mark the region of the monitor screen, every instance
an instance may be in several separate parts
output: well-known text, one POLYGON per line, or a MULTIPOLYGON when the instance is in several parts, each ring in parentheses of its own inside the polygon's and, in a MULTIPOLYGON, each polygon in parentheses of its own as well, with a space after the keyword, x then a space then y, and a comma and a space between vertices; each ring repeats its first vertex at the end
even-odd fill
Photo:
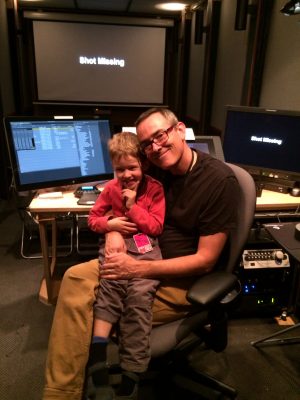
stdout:
POLYGON ((193 140, 187 140, 188 145, 192 148, 199 150, 212 156, 222 161, 224 161, 224 156, 221 143, 221 140, 219 136, 198 136, 193 140))
POLYGON ((5 123, 6 133, 16 190, 21 191, 62 186, 85 182, 92 182, 112 178, 113 172, 107 146, 107 142, 111 136, 110 124, 108 120, 70 118, 64 117, 56 119, 52 117, 5 117, 5 123))
POLYGON ((44 102, 85 102, 99 104, 114 104, 161 105, 164 101, 165 53, 166 51, 166 27, 107 24, 76 22, 33 20, 33 30, 37 100, 44 102))
POLYGON ((300 150, 300 112, 293 111, 271 110, 249 107, 241 107, 227 106, 226 124, 223 134, 223 150, 226 161, 243 166, 253 175, 265 176, 269 178, 279 178, 299 181, 300 177, 299 148, 300 150))

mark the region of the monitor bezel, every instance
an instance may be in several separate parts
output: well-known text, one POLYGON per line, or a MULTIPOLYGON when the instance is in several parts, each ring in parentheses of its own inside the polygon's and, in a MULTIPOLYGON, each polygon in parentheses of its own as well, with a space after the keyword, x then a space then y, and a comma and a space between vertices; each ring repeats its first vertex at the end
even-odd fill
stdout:
POLYGON ((32 122, 47 121, 90 121, 99 121, 104 120, 108 122, 110 130, 110 137, 114 136, 111 123, 108 118, 85 116, 48 116, 5 116, 3 119, 8 152, 12 171, 12 185, 17 192, 32 191, 36 191, 44 189, 48 189, 67 188, 79 184, 105 181, 114 177, 113 169, 111 173, 104 173, 92 175, 80 176, 72 178, 64 178, 52 180, 45 182, 22 183, 20 179, 20 173, 11 127, 10 123, 13 122, 23 121, 27 122, 34 121, 32 122))

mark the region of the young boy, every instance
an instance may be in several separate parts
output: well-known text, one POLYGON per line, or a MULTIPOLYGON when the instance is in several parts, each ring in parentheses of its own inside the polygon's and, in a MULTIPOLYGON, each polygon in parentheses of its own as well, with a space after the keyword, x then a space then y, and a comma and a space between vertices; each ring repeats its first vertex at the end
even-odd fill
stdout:
MULTIPOLYGON (((108 144, 111 158, 116 178, 107 183, 103 191, 90 212, 88 220, 89 226, 93 231, 103 234, 110 231, 119 231, 124 238, 128 253, 137 258, 150 260, 161 259, 161 254, 156 237, 162 233, 165 211, 164 191, 161 184, 149 176, 143 173, 143 156, 140 151, 139 143, 136 134, 124 132, 114 135, 108 144)), ((123 371, 121 384, 116 399, 137 399, 137 390, 138 374, 146 370, 150 359, 149 337, 152 323, 152 302, 158 284, 158 280, 133 278, 128 280, 111 280, 101 279, 94 310, 95 317, 92 343, 89 363, 93 381, 97 385, 107 385, 106 350, 109 335, 114 324, 118 323, 119 352, 121 366, 123 371)), ((105 257, 105 244, 101 243, 99 252, 100 276, 101 274, 101 265, 105 257)))

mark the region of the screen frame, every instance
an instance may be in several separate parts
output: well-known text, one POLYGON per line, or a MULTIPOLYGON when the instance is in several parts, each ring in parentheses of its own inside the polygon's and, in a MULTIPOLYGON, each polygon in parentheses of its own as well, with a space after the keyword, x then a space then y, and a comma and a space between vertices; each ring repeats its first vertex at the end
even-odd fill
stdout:
POLYGON ((226 107, 224 129, 223 127, 221 138, 222 142, 222 146, 224 150, 225 161, 240 166, 245 169, 251 174, 254 179, 270 182, 285 182, 289 186, 293 186, 295 183, 300 181, 300 167, 298 171, 294 171, 286 170, 275 168, 270 168, 258 165, 250 165, 245 163, 235 162, 231 160, 226 157, 226 149, 225 151, 224 146, 227 124, 228 112, 242 112, 250 114, 251 113, 270 115, 288 116, 295 117, 300 117, 300 111, 292 110, 271 109, 259 107, 242 106, 228 105, 226 107))
MULTIPOLYGON (((38 122, 54 121, 58 122, 83 121, 99 121, 104 120, 108 122, 110 133, 110 139, 113 135, 113 131, 110 122, 108 118, 92 117, 61 116, 5 116, 3 120, 7 145, 12 172, 13 186, 19 192, 30 191, 37 191, 41 189, 50 189, 76 185, 83 183, 89 183, 100 182, 114 178, 113 167, 110 173, 104 173, 88 175, 83 176, 83 175, 72 178, 60 178, 43 182, 39 182, 25 183, 21 182, 20 175, 19 164, 17 158, 16 151, 10 122, 31 122, 29 121, 38 122)), ((107 156, 109 157, 108 151, 107 156)))

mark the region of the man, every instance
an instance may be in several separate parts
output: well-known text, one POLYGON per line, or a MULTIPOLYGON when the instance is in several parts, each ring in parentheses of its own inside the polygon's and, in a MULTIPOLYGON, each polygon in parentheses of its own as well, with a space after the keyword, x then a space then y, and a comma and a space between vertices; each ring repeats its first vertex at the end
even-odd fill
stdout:
MULTIPOLYGON (((201 152, 197 152, 188 147, 185 141, 185 127, 169 109, 149 109, 139 117, 136 123, 137 133, 141 148, 151 163, 160 169, 155 177, 160 179, 164 186, 166 199, 166 213, 164 231, 160 239, 160 246, 164 260, 155 261, 135 260, 118 251, 123 244, 120 236, 115 232, 108 233, 106 262, 101 266, 100 276, 109 279, 130 279, 134 277, 157 278, 161 281, 153 305, 153 324, 159 324, 178 319, 192 311, 192 306, 186 299, 186 292, 196 276, 210 272, 217 262, 226 242, 229 232, 235 225, 239 186, 231 170, 223 163, 201 152)), ((44 400, 57 399, 81 400, 85 368, 88 358, 93 318, 92 309, 98 284, 99 275, 97 259, 75 266, 66 271, 61 288, 49 343, 44 400)))

